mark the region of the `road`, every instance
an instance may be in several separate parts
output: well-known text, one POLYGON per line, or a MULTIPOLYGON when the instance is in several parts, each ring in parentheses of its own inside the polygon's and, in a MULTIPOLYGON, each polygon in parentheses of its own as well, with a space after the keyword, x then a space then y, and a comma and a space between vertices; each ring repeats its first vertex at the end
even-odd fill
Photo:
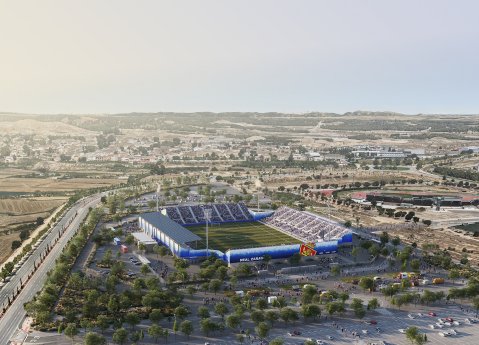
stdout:
POLYGON ((100 202, 101 195, 94 195, 86 198, 74 204, 70 210, 64 215, 32 254, 18 271, 2 289, 0 293, 0 301, 2 308, 5 312, 0 320, 0 345, 8 345, 15 334, 21 325, 26 315, 23 305, 32 299, 35 295, 43 286, 47 277, 47 273, 55 266, 55 261, 60 255, 63 249, 76 232, 88 213, 89 207, 93 207, 100 202), (10 302, 10 307, 6 308, 10 302))

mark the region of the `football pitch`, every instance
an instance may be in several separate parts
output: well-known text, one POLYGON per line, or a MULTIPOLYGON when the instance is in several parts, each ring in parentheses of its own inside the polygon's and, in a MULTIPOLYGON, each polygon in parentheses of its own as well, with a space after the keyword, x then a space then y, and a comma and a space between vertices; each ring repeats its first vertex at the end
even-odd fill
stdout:
MULTIPOLYGON (((269 246, 285 244, 296 244, 302 242, 270 227, 258 222, 244 222, 242 223, 232 223, 214 224, 208 226, 209 232, 209 248, 219 250, 224 252, 230 249, 250 248, 255 247, 269 246)), ((202 238, 199 248, 206 248, 206 242, 205 225, 199 226, 191 226, 186 228, 202 238)))

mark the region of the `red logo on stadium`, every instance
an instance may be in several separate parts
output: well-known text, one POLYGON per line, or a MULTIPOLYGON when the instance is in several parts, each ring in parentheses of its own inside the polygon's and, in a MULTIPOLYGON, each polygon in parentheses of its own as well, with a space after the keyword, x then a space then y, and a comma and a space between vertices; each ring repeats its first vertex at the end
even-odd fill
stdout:
POLYGON ((317 252, 318 251, 314 250, 314 243, 309 243, 305 244, 302 244, 300 248, 300 255, 305 256, 315 256, 317 252))

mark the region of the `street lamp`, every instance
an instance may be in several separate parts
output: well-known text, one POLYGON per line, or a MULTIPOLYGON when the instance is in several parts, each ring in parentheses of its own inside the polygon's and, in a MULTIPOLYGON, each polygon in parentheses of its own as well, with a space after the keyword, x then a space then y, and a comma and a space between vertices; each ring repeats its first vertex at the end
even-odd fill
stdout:
POLYGON ((208 233, 208 223, 210 219, 212 210, 203 207, 204 217, 206 221, 206 255, 208 259, 209 254, 209 250, 208 233))

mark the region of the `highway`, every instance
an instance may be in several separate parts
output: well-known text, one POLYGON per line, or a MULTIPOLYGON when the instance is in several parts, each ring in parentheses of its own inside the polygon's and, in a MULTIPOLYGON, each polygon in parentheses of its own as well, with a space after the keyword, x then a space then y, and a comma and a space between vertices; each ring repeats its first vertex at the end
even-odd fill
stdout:
POLYGON ((79 201, 71 207, 63 217, 58 222, 28 259, 6 285, 1 289, 0 296, 0 301, 3 314, 0 319, 0 345, 7 345, 20 327, 26 315, 24 308, 24 303, 30 301, 43 286, 47 277, 47 272, 51 270, 55 265, 55 261, 60 255, 63 249, 76 232, 88 213, 89 207, 93 207, 100 202, 101 193, 79 201))

